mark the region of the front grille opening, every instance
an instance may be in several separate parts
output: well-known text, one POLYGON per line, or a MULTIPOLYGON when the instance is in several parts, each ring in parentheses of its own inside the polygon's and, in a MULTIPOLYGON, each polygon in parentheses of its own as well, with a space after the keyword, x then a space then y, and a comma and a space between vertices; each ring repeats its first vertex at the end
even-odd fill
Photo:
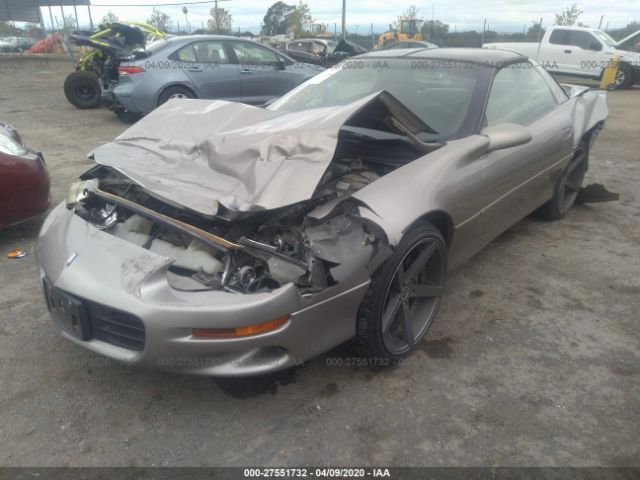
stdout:
POLYGON ((144 349, 145 341, 145 330, 143 322, 137 317, 129 313, 114 309, 106 306, 91 302, 86 302, 90 320, 92 325, 92 334, 93 338, 124 348, 132 350, 140 351, 144 349))

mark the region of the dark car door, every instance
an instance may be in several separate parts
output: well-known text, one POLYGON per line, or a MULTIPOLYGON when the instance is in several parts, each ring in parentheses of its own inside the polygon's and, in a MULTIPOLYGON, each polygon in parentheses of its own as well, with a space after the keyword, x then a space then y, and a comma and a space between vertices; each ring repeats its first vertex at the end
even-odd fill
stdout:
POLYGON ((236 63, 232 62, 224 46, 224 42, 220 40, 205 40, 191 43, 183 47, 173 55, 174 59, 184 71, 200 93, 203 98, 214 99, 222 99, 230 101, 240 101, 242 89, 240 83, 240 66, 236 63))
POLYGON ((481 228, 476 237, 480 248, 534 210, 551 197, 555 181, 572 154, 573 142, 573 120, 571 100, 566 98, 560 103, 542 73, 529 61, 498 69, 494 78, 485 109, 484 126, 492 126, 504 123, 511 123, 524 126, 531 132, 532 140, 526 144, 491 152, 480 158, 484 185, 479 203, 483 205, 479 220, 481 228))
POLYGON ((251 104, 260 105, 265 103, 273 98, 278 97, 289 91, 292 86, 292 79, 291 72, 286 69, 287 59, 271 49, 254 42, 238 40, 230 40, 229 42, 240 66, 240 73, 243 102, 251 104))

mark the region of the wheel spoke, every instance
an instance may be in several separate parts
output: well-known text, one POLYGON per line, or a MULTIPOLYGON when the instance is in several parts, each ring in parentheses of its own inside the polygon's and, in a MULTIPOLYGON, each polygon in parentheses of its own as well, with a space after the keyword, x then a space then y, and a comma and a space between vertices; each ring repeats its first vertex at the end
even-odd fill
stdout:
POLYGON ((558 197, 561 202, 563 202, 566 195, 566 178, 564 178, 560 183, 558 190, 558 197))
POLYGON ((580 157, 576 157, 569 166, 568 170, 567 171, 567 176, 568 176, 572 173, 579 167, 581 167, 582 163, 582 159, 580 157))
POLYGON ((406 273, 404 267, 402 263, 401 262, 397 269, 395 279, 397 283, 399 290, 398 289, 399 292, 402 288, 406 278, 406 273))
POLYGON ((436 243, 432 242, 426 246, 414 261, 410 265, 406 272, 406 279, 412 279, 419 275, 423 270, 429 260, 436 250, 436 243))
POLYGON ((411 347, 414 345, 413 320, 409 306, 408 301, 404 301, 402 304, 402 335, 405 342, 411 347))
POLYGON ((398 314, 401 309, 403 303, 402 301, 401 294, 399 293, 392 292, 382 317, 382 332, 388 332, 398 314))
POLYGON ((568 177, 566 180, 565 185, 567 188, 573 192, 577 192, 579 190, 581 182, 577 179, 576 178, 568 177))
POLYGON ((444 290, 443 286, 439 285, 431 284, 418 284, 413 287, 410 297, 437 297, 442 295, 444 290))

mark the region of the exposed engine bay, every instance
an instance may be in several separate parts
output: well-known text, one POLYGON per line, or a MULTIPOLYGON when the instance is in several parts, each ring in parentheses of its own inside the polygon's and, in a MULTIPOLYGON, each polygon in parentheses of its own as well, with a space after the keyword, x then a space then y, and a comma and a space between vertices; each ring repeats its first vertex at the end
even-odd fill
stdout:
POLYGON ((324 110, 316 119, 305 112, 282 113, 224 102, 214 102, 204 105, 181 102, 165 104, 112 142, 93 151, 98 165, 83 175, 68 193, 67 206, 96 227, 157 254, 173 259, 168 280, 173 288, 183 290, 226 290, 239 293, 268 291, 293 282, 303 294, 317 292, 350 279, 366 279, 390 252, 385 232, 376 224, 358 214, 362 206, 350 196, 387 174, 441 147, 440 143, 424 143, 417 135, 433 131, 389 93, 381 92, 348 105, 324 110), (167 131, 165 117, 180 114, 188 128, 204 130, 197 136, 167 131), (207 114, 217 122, 204 122, 207 114), (201 123, 192 125, 195 117, 201 123))
POLYGON ((169 283, 178 290, 226 290, 238 293, 268 291, 290 282, 298 286, 302 293, 320 291, 340 281, 335 273, 353 272, 365 264, 374 269, 389 250, 384 232, 376 225, 358 215, 359 204, 349 199, 350 195, 399 167, 421 156, 424 152, 402 137, 376 141, 361 131, 348 129, 342 132, 335 159, 328 168, 311 199, 278 209, 247 212, 235 212, 223 209, 213 220, 157 198, 116 170, 105 166, 97 166, 82 176, 72 189, 67 203, 80 216, 98 228, 157 254, 175 259, 169 270, 169 283))

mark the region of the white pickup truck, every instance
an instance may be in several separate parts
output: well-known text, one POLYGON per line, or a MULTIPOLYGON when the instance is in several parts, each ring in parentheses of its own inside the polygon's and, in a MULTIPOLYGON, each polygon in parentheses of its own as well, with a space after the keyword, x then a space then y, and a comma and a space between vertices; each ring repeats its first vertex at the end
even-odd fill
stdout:
POLYGON ((640 82, 640 53, 632 51, 626 51, 622 47, 639 34, 637 32, 618 42, 602 30, 584 27, 554 26, 548 28, 540 42, 485 43, 482 48, 510 49, 518 51, 535 60, 552 73, 557 73, 596 79, 600 78, 604 70, 615 55, 621 58, 615 82, 615 88, 627 88, 635 82, 640 82))

